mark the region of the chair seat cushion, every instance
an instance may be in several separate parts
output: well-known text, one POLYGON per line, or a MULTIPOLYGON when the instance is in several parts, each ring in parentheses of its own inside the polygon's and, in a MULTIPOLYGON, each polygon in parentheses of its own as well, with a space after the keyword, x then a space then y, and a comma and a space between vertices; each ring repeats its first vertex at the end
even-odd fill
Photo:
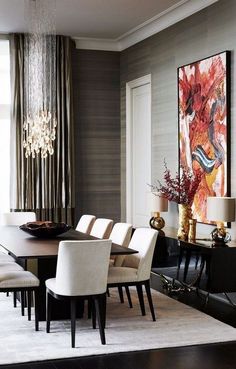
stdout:
POLYGON ((1 251, 0 252, 0 263, 3 262, 13 262, 15 261, 14 258, 7 254, 1 251))
POLYGON ((57 294, 56 287, 56 278, 52 278, 45 281, 45 283, 46 287, 52 291, 53 292, 57 294))
POLYGON ((129 282, 136 282, 138 279, 137 273, 137 269, 133 268, 125 267, 111 267, 109 268, 108 277, 108 284, 124 283, 129 282))
POLYGON ((60 291, 59 292, 56 286, 56 278, 52 278, 47 280, 46 279, 45 284, 46 286, 49 290, 58 295, 67 296, 73 296, 72 294, 68 293, 69 294, 64 294, 62 295, 60 291))
POLYGON ((9 270, 9 272, 14 271, 23 271, 23 269, 20 265, 15 262, 2 262, 0 259, 0 276, 3 273, 7 273, 9 270))
POLYGON ((7 289, 16 288, 20 288, 35 287, 39 286, 39 279, 30 272, 26 271, 14 271, 10 272, 0 273, 0 289, 3 288, 7 289))
POLYGON ((45 281, 46 288, 47 288, 54 293, 58 295, 59 295, 66 296, 73 296, 72 294, 68 293, 69 294, 64 294, 62 295, 61 292, 62 291, 59 291, 56 285, 56 278, 52 278, 45 281))

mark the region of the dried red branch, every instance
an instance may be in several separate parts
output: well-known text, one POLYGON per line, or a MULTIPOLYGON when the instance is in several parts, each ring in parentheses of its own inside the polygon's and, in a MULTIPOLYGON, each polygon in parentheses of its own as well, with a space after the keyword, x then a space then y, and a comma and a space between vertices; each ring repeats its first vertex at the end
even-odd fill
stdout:
POLYGON ((164 173, 164 185, 158 180, 156 185, 151 185, 152 191, 157 192, 162 196, 166 198, 170 201, 173 201, 179 204, 192 205, 197 189, 201 181, 202 175, 200 172, 194 175, 191 171, 187 171, 182 167, 180 168, 181 174, 176 173, 175 177, 172 177, 170 171, 167 167, 165 160, 164 163, 165 168, 164 173))

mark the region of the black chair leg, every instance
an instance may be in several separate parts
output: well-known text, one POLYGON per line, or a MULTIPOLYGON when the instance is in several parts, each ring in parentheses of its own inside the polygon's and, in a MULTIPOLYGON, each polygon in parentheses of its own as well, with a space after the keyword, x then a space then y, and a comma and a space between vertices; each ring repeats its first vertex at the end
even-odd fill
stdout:
POLYGON ((51 313, 51 296, 47 290, 46 292, 46 332, 49 333, 50 333, 50 329, 51 313))
POLYGON ((141 312, 144 317, 146 315, 144 303, 143 293, 142 286, 141 284, 137 284, 136 287, 138 295, 140 306, 141 312))
POLYGON ((88 319, 91 319, 92 307, 92 303, 91 298, 88 298, 88 302, 87 306, 88 310, 87 312, 88 316, 88 319))
POLYGON ((71 318, 71 347, 74 348, 75 348, 75 339, 76 323, 76 300, 72 298, 70 302, 71 318))
POLYGON ((103 310, 103 306, 104 300, 102 294, 101 296, 96 296, 95 299, 95 303, 96 311, 98 319, 99 330, 101 341, 101 342, 104 346, 106 343, 105 337, 104 324, 104 317, 102 316, 104 312, 103 310))
POLYGON ((36 290, 34 292, 34 303, 35 307, 34 305, 35 313, 35 330, 38 331, 39 329, 39 310, 38 312, 39 306, 39 292, 40 291, 36 290))
POLYGON ((126 293, 129 305, 130 309, 131 308, 133 307, 131 298, 129 288, 128 286, 125 286, 126 293))
POLYGON ((92 299, 90 303, 91 305, 92 321, 92 325, 93 329, 96 329, 96 312, 95 303, 93 299, 92 299))
POLYGON ((28 316, 28 320, 31 321, 31 291, 28 291, 27 294, 27 306, 28 316))
POLYGON ((109 287, 108 289, 107 287, 107 296, 110 297, 109 287))
POLYGON ((15 309, 17 306, 17 293, 15 292, 13 292, 13 305, 15 309))
POLYGON ((25 292, 23 291, 20 292, 21 296, 21 315, 24 316, 24 312, 25 302, 25 292))
POLYGON ((102 323, 105 330, 106 327, 106 304, 107 298, 106 294, 102 294, 104 295, 101 295, 101 300, 102 316, 102 323))
POLYGON ((151 313, 153 321, 157 321, 156 320, 153 304, 151 293, 150 287, 150 283, 149 280, 145 282, 145 288, 148 300, 151 313))
POLYGON ((124 299, 123 294, 122 286, 118 286, 118 290, 121 304, 122 303, 124 303, 124 299))

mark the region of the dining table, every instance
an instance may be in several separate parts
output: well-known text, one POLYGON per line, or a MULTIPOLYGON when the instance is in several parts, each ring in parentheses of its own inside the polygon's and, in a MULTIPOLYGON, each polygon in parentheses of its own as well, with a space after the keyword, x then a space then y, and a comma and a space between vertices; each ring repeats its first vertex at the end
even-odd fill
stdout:
MULTIPOLYGON (((60 235, 48 238, 38 238, 28 234, 17 226, 0 226, 0 244, 3 249, 14 258, 17 263, 24 267, 25 270, 30 270, 34 272, 40 280, 39 295, 39 320, 45 320, 46 316, 46 291, 45 282, 47 279, 55 277, 59 243, 62 241, 71 240, 76 240, 80 241, 85 240, 96 240, 97 238, 87 234, 77 231, 72 228, 66 232, 60 235)), ((55 300, 52 310, 52 319, 61 319, 68 318, 70 314, 70 309, 68 304, 64 301, 55 300)), ((111 255, 129 255, 137 253, 137 251, 114 243, 111 244, 111 255)), ((77 312, 77 317, 83 317, 83 301, 78 305, 77 312)))

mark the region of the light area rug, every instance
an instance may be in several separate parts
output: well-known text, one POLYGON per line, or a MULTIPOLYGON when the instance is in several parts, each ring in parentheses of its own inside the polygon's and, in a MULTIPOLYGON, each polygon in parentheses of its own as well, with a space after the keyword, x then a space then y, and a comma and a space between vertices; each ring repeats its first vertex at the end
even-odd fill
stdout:
POLYGON ((110 289, 111 295, 108 299, 107 312, 106 345, 101 345, 98 329, 93 330, 91 326, 91 320, 81 319, 77 321, 76 348, 72 349, 70 345, 70 321, 52 321, 50 334, 45 333, 45 322, 40 322, 40 328, 39 332, 34 332, 34 321, 29 322, 26 317, 21 316, 19 307, 15 309, 12 306, 12 298, 0 293, 0 365, 14 363, 84 356, 151 349, 220 342, 236 340, 236 330, 229 326, 205 314, 155 291, 152 292, 157 321, 153 323, 146 300, 146 316, 141 316, 135 290, 131 291, 134 308, 130 309, 127 303, 121 304, 117 295, 116 289, 110 289))

